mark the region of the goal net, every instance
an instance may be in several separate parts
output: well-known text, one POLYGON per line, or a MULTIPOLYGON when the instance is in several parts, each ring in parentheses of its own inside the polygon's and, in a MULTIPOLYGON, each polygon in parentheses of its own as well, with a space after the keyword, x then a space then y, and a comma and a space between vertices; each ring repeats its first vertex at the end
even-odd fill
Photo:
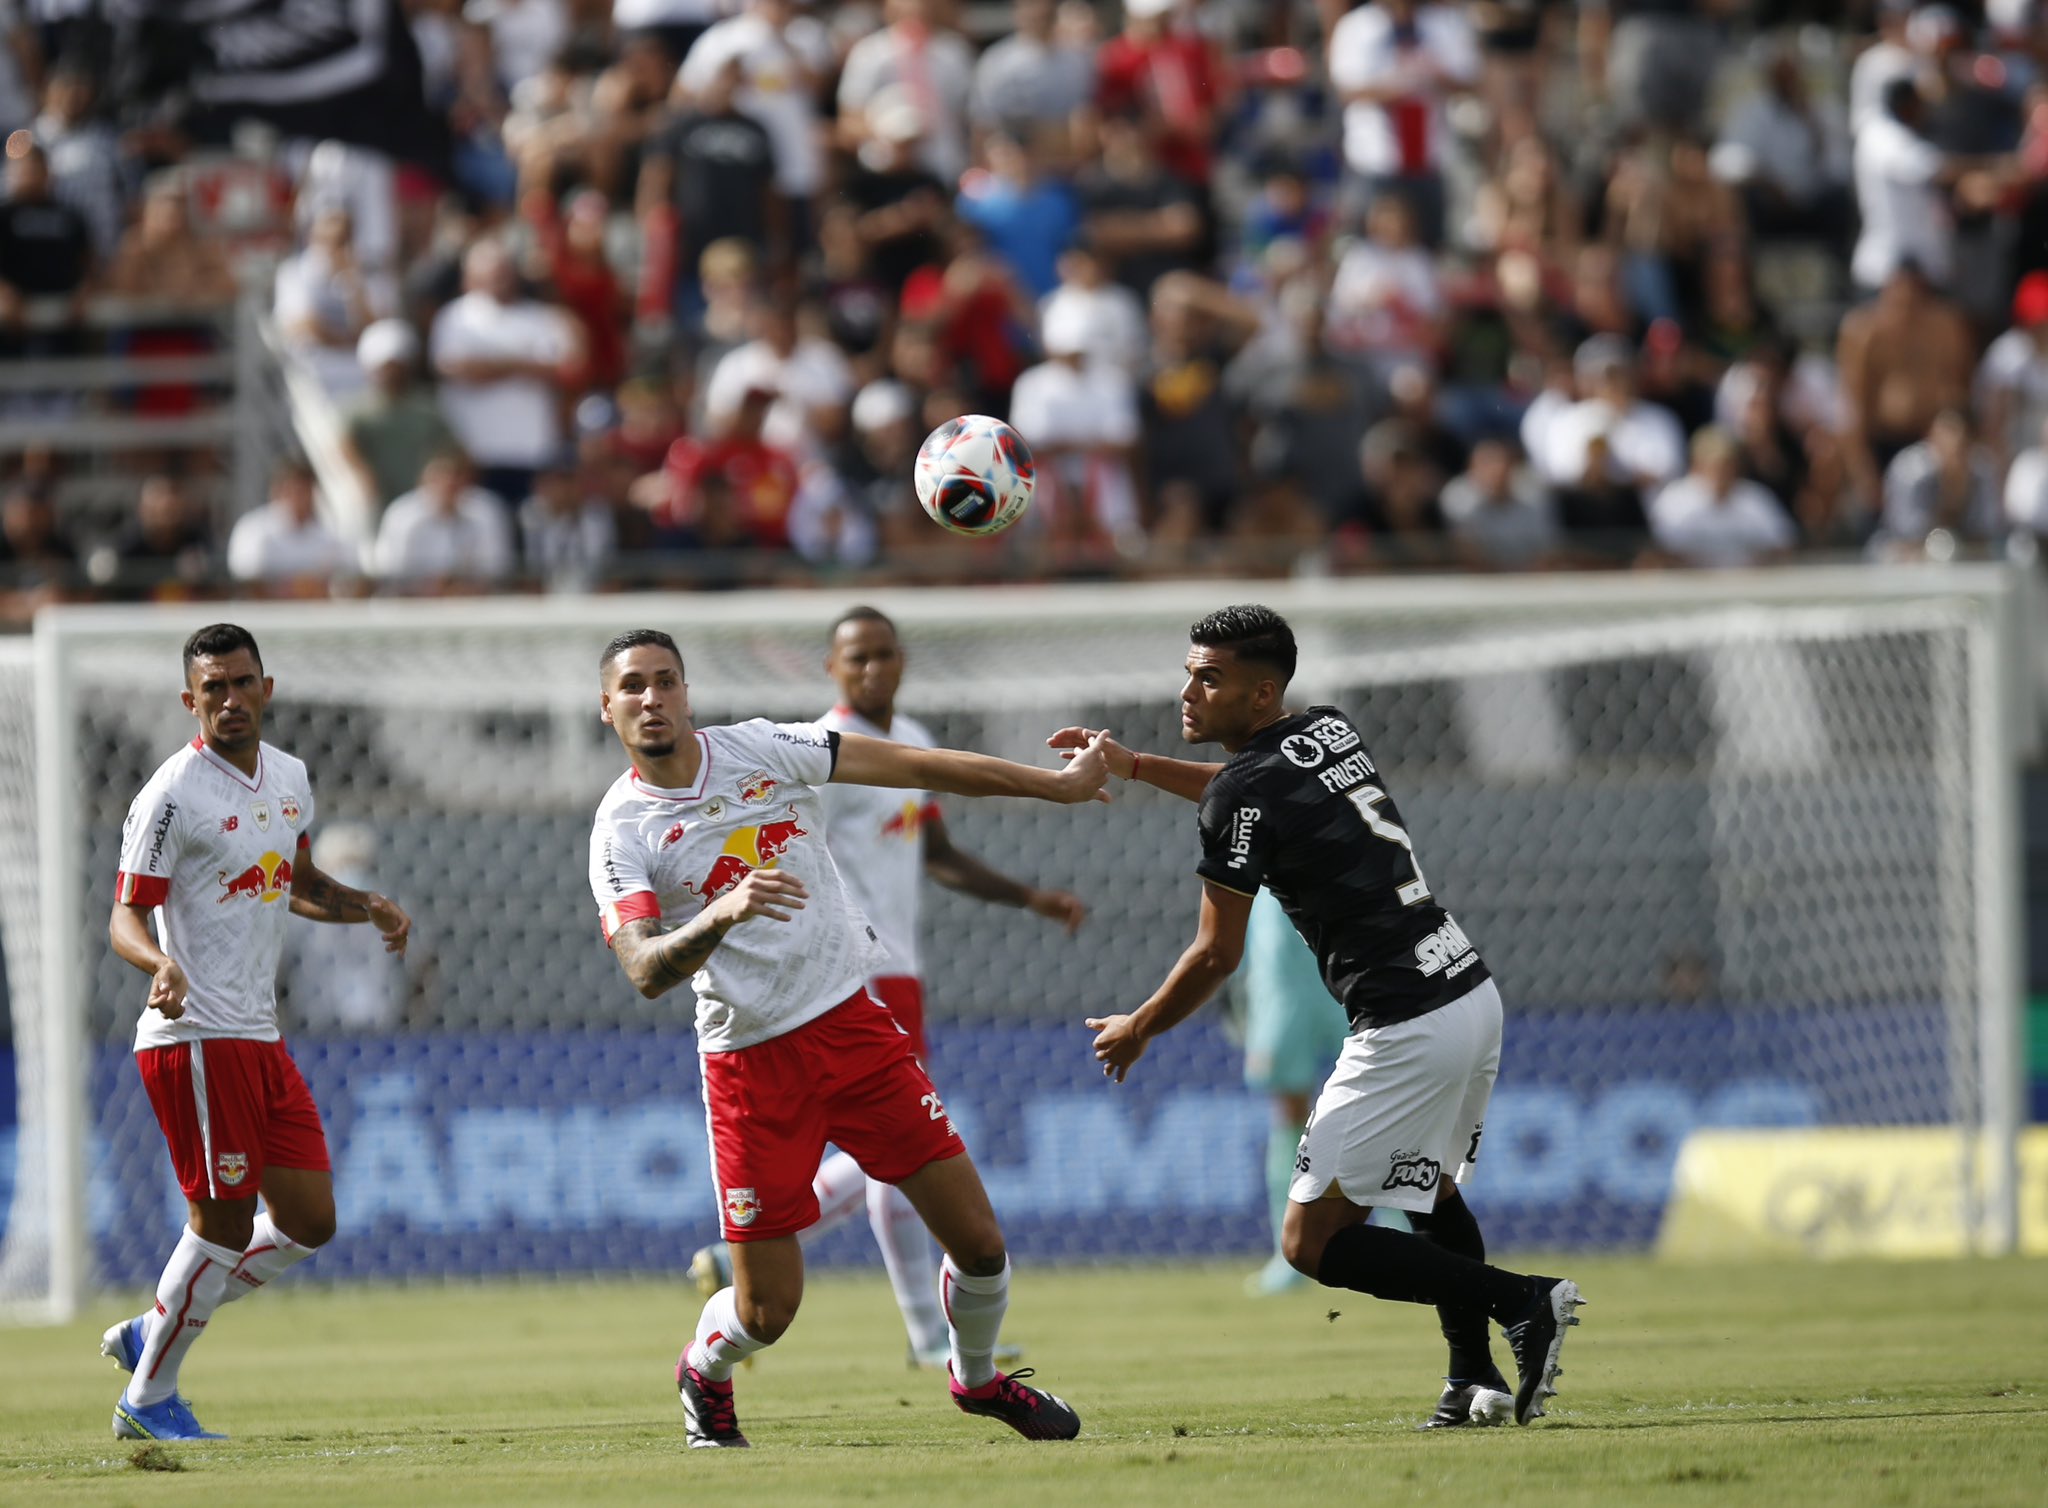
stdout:
MULTIPOLYGON (((1997 572, 1789 572, 1762 577, 1220 584, 879 593, 910 653, 901 701, 946 743, 1047 763, 1044 735, 1069 721, 1106 725, 1137 748, 1173 749, 1187 624, 1228 600, 1265 599, 1291 616, 1303 653, 1290 703, 1336 702, 1360 722, 1440 896, 1489 960, 1510 1012, 1476 1201, 1495 1245, 1642 1246, 1653 1236, 1679 1142, 1696 1127, 1818 1124, 1955 1126, 1958 1156, 1991 1162, 1978 1232, 1990 1247, 2009 1239, 2017 974, 2007 582, 1997 572)), ((387 961, 367 930, 294 925, 280 984, 286 1033, 327 1117, 343 1232, 315 1264, 325 1279, 678 1269, 716 1231, 687 998, 640 999, 601 945, 584 873, 591 812, 623 760, 596 714, 596 652, 614 632, 647 624, 678 635, 698 721, 817 716, 835 699, 821 665, 828 623, 854 598, 818 593, 237 607, 278 685, 266 736, 308 761, 319 800, 321 865, 400 897, 417 920, 410 957, 387 961)), ((1264 1248, 1266 1101, 1247 1087, 1219 1004, 1158 1045, 1120 1089, 1094 1071, 1081 1017, 1141 1002, 1191 934, 1196 902, 1194 808, 1151 789, 1125 789, 1110 808, 946 799, 954 840, 1007 872, 1079 892, 1092 909, 1079 935, 933 888, 924 915, 935 1077, 976 1153, 1015 1249, 1031 1260, 1202 1257, 1264 1248)), ((210 610, 64 610, 39 619, 34 653, 0 660, 0 901, 17 1085, 0 1300, 61 1313, 90 1285, 146 1285, 183 1213, 128 1047, 146 985, 104 943, 123 812, 135 789, 193 730, 178 701, 180 641, 210 610)), ((813 1262, 867 1260, 864 1229, 822 1238, 813 1262)))

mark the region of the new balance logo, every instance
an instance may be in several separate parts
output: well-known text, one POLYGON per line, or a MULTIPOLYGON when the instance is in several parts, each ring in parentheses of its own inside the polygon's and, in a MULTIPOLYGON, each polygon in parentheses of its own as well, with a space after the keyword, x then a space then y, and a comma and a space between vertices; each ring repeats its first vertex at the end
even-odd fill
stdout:
POLYGON ((1425 977, 1433 977, 1440 973, 1453 977, 1464 970, 1477 956, 1469 939, 1456 922, 1447 917, 1443 924, 1415 945, 1414 953, 1419 971, 1425 977))

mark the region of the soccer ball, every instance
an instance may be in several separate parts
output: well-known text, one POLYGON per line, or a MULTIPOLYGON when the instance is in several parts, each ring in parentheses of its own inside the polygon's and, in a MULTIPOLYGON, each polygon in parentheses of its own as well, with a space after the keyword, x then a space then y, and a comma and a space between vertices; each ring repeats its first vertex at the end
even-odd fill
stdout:
POLYGON ((993 535, 1014 523, 1026 511, 1035 485, 1035 462, 1023 438, 1006 422, 984 415, 968 415, 945 421, 921 445, 914 466, 914 484, 920 504, 933 520, 950 531, 971 536, 993 535))

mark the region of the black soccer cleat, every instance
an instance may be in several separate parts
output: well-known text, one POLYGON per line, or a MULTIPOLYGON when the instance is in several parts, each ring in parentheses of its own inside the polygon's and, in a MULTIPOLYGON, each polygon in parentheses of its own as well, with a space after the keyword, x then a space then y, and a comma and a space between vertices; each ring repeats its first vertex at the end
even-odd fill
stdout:
POLYGON ((1557 1394, 1554 1381, 1561 1371, 1559 1360, 1567 1328, 1581 1323, 1573 1312, 1585 1302, 1575 1284, 1567 1279, 1532 1277, 1532 1297, 1520 1317, 1505 1327, 1505 1336, 1517 1362, 1519 1383, 1514 1396, 1514 1419, 1519 1426, 1545 1414, 1544 1400, 1557 1394))
POLYGON ((678 1360, 676 1374, 678 1393, 686 1416, 686 1437, 689 1448, 747 1448, 750 1444, 738 1427, 732 1384, 709 1381, 687 1363, 687 1349, 678 1360))
POLYGON ((1463 1427, 1490 1427, 1506 1423, 1514 1414, 1514 1399, 1504 1379, 1496 1371, 1490 1379, 1479 1383, 1459 1384, 1448 1380, 1433 1415, 1418 1426, 1418 1431, 1463 1427))
POLYGON ((1029 1367, 1012 1374, 997 1373, 992 1383, 983 1389, 965 1390, 948 1372, 952 1399, 963 1412, 993 1418, 1007 1424, 1024 1438, 1034 1440, 1063 1440, 1076 1438, 1081 1428, 1078 1414, 1059 1397, 1024 1385, 1019 1379, 1035 1375, 1029 1367))

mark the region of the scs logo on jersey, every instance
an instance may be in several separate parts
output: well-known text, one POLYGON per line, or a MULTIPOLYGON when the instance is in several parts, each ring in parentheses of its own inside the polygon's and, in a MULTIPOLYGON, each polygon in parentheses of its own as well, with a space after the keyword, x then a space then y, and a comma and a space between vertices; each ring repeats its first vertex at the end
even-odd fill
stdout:
POLYGON ((751 805, 763 804, 770 800, 780 783, 766 771, 755 771, 742 782, 739 789, 739 797, 744 804, 751 805))
POLYGON ((1306 733, 1315 739, 1332 754, 1341 754, 1358 746, 1360 739, 1358 732, 1339 717, 1326 715, 1309 726, 1306 733))
POLYGON ((267 905, 288 894, 292 883, 293 871, 291 861, 274 852, 266 852, 258 862, 231 878, 226 870, 217 871, 217 882, 223 890, 217 901, 222 904, 238 896, 252 897, 267 905))
POLYGON ((1447 917, 1443 924, 1415 945, 1414 952, 1418 968, 1426 978, 1445 972, 1446 977, 1454 977, 1477 959, 1473 945, 1456 921, 1447 917))
POLYGON ((700 882, 683 881, 684 887, 706 904, 733 888, 755 869, 773 868, 795 840, 809 834, 797 823, 795 805, 789 805, 785 820, 736 829, 727 839, 723 851, 700 882))

